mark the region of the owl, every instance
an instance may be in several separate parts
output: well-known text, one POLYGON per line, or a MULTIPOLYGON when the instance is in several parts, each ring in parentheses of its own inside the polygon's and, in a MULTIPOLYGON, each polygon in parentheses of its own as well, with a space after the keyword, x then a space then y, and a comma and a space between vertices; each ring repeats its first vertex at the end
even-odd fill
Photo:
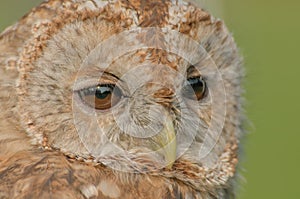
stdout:
POLYGON ((243 119, 241 97, 241 82, 243 74, 242 60, 234 40, 222 21, 213 17, 206 11, 193 3, 178 0, 47 0, 32 10, 14 25, 6 29, 0 36, 0 198, 44 198, 77 199, 96 198, 103 199, 132 198, 151 199, 155 198, 210 199, 234 198, 234 189, 243 119))

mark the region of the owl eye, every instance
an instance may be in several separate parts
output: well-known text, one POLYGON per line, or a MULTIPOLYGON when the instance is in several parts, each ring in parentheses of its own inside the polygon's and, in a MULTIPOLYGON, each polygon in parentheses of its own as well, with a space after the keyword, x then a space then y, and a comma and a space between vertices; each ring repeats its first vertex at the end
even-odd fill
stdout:
POLYGON ((109 109, 114 106, 120 101, 122 97, 122 92, 117 86, 110 84, 106 85, 99 85, 85 89, 79 91, 79 95, 82 101, 89 106, 95 109, 100 110, 105 110, 109 109))
POLYGON ((207 88, 206 83, 202 77, 195 77, 187 79, 187 85, 184 86, 182 90, 182 94, 187 98, 198 101, 204 98, 207 91, 207 88))

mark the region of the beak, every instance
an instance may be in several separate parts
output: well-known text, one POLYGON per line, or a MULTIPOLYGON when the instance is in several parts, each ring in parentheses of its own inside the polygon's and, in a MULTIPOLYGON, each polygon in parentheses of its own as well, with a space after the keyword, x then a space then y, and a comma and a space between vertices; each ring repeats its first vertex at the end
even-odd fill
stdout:
POLYGON ((169 115, 170 114, 166 114, 166 120, 165 120, 163 129, 157 135, 152 138, 155 140, 153 140, 156 144, 155 150, 156 150, 163 156, 165 160, 165 164, 167 169, 171 169, 176 159, 176 148, 177 150, 176 136, 174 128, 173 121, 169 115))

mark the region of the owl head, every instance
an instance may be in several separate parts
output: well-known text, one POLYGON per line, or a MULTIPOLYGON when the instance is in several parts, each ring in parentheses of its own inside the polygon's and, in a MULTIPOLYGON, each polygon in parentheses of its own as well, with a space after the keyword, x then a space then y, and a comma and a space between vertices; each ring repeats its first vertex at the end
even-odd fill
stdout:
POLYGON ((59 1, 53 0, 46 4, 42 4, 36 9, 54 13, 49 17, 41 18, 31 27, 32 35, 26 42, 18 62, 20 75, 18 82, 18 110, 21 117, 22 124, 31 138, 33 144, 45 150, 58 150, 70 158, 104 165, 120 172, 147 173, 185 180, 188 174, 190 184, 196 187, 225 182, 234 175, 237 162, 237 149, 241 123, 241 109, 240 104, 241 59, 234 41, 222 21, 215 19, 204 10, 184 1, 154 0, 73 1, 69 0, 59 1))

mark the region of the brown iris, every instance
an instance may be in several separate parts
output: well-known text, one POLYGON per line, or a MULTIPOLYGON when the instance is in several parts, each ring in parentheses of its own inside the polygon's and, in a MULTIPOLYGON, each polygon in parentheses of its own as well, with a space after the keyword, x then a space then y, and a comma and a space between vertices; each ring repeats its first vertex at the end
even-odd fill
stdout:
POLYGON ((110 84, 106 85, 98 85, 94 87, 92 87, 79 91, 80 98, 82 99, 84 103, 93 108, 99 110, 105 110, 109 109, 114 106, 119 102, 122 97, 122 93, 120 89, 114 85, 110 84))
POLYGON ((182 94, 187 98, 198 101, 204 98, 207 91, 207 87, 205 82, 203 78, 201 77, 195 77, 187 79, 187 85, 184 86, 182 90, 182 94))

